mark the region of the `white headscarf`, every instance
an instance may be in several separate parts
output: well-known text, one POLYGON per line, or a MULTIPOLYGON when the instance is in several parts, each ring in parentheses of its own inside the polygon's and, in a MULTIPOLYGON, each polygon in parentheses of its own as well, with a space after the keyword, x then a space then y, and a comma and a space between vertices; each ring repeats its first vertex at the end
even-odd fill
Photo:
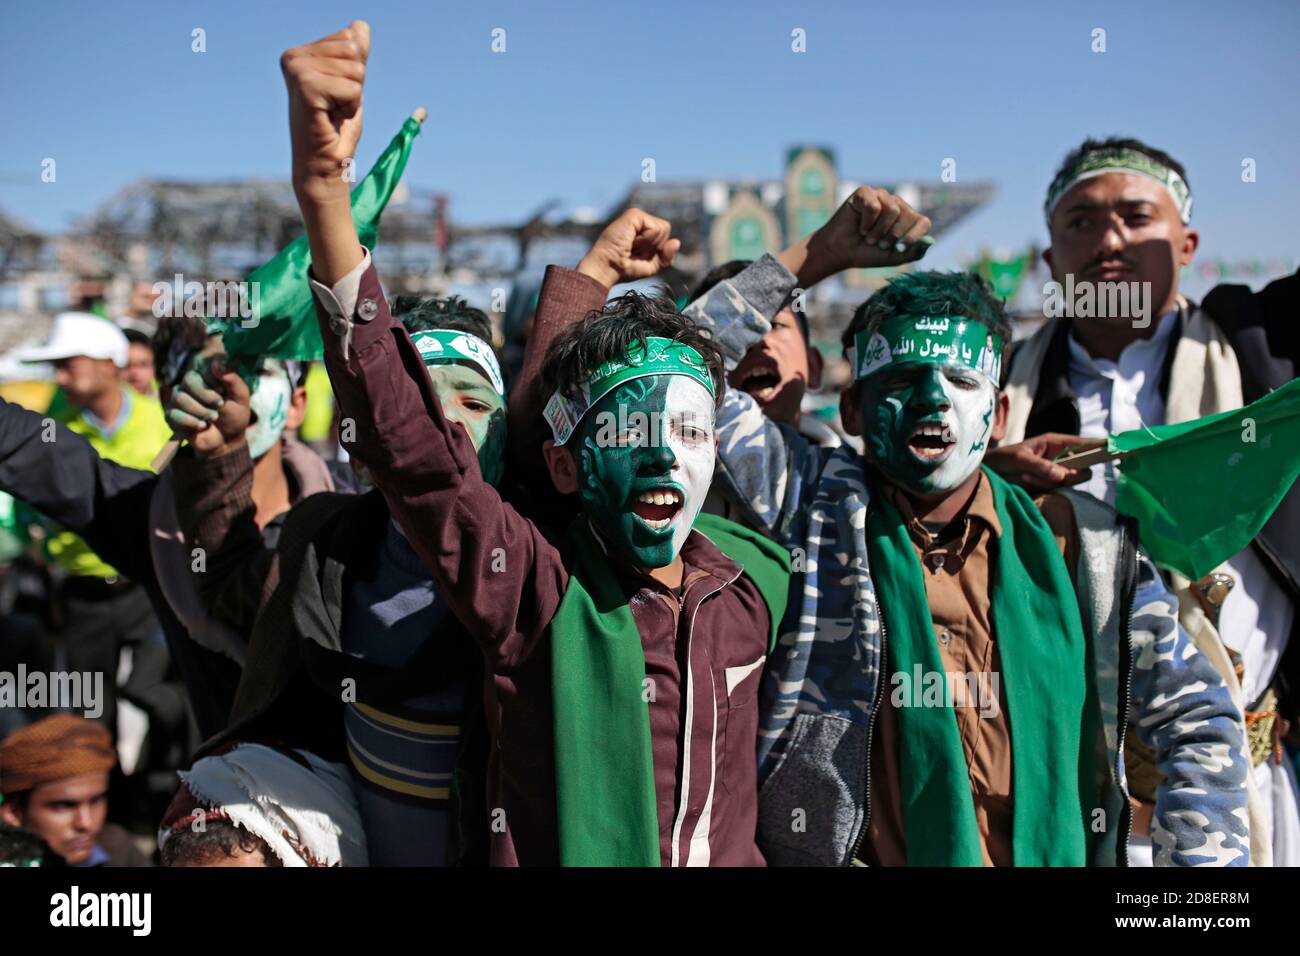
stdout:
MULTIPOLYGON (((368 858, 365 837, 350 774, 344 765, 327 762, 306 751, 294 751, 311 765, 309 769, 280 751, 258 744, 243 744, 226 753, 198 760, 190 770, 179 774, 184 785, 198 801, 214 809, 219 809, 235 824, 263 839, 285 866, 368 866, 368 858)), ((160 849, 171 834, 160 829, 160 849)))

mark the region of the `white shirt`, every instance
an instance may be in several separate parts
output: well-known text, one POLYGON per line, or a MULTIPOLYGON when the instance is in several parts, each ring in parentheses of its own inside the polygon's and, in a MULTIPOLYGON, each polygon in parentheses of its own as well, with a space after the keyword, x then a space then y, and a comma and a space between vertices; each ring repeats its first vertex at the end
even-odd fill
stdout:
MULTIPOLYGON (((1176 309, 1162 316, 1152 337, 1128 344, 1115 362, 1091 356, 1070 336, 1069 381, 1078 401, 1081 436, 1098 437, 1165 423, 1165 403, 1160 388, 1160 378, 1179 317, 1176 309)), ((1245 667, 1243 694, 1247 707, 1252 709, 1271 682, 1294 623, 1294 609, 1285 591, 1277 584, 1257 554, 1249 547, 1227 560, 1219 570, 1231 575, 1237 583, 1222 606, 1219 630, 1224 643, 1242 656, 1245 667)), ((1076 487, 1114 505, 1116 462, 1093 466, 1091 480, 1076 487)))
MULTIPOLYGON (((1165 404, 1159 381, 1179 316, 1176 311, 1163 315, 1152 338, 1133 342, 1121 352, 1117 362, 1092 357, 1070 336, 1069 382, 1078 400, 1081 436, 1096 437, 1165 423, 1165 404)), ((1237 583, 1220 608, 1219 632, 1224 644, 1241 655, 1244 665, 1242 688, 1247 709, 1253 709, 1271 682, 1294 623, 1294 609, 1285 591, 1276 583, 1255 552, 1248 546, 1217 569, 1231 575, 1237 583)), ((1272 827, 1273 866, 1300 866, 1300 790, 1289 762, 1278 766, 1270 759, 1252 771, 1272 827)), ((1115 462, 1094 466, 1089 481, 1077 487, 1113 505, 1115 493, 1115 462)), ((1135 834, 1130 838, 1129 865, 1152 866, 1150 838, 1135 834)))
MULTIPOLYGON (((1160 377, 1179 315, 1175 309, 1161 317, 1152 336, 1132 343, 1122 351, 1117 362, 1093 357, 1070 334, 1069 339, 1069 382, 1076 396, 1080 419, 1080 436, 1098 438, 1151 425, 1163 424, 1165 419, 1165 402, 1160 387, 1160 377)), ((1078 488, 1114 505, 1114 462, 1093 466, 1091 479, 1078 488)))

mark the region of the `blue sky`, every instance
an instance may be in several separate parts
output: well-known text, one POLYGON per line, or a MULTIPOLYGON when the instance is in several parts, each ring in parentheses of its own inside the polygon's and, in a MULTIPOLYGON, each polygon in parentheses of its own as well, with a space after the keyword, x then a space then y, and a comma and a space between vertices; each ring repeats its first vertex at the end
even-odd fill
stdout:
POLYGON ((364 169, 411 109, 423 104, 432 114, 407 172, 409 182, 450 191, 454 218, 469 223, 521 217, 548 198, 604 211, 640 174, 642 157, 655 158, 659 180, 779 176, 785 147, 800 141, 835 148, 842 176, 867 182, 938 177, 943 158, 956 158, 958 180, 996 179, 1001 195, 938 245, 927 262, 952 267, 983 245, 1010 248, 1045 239, 1040 210, 1044 189, 1061 155, 1087 134, 1131 133, 1170 151, 1188 166, 1203 255, 1239 259, 1300 258, 1300 125, 1295 96, 1300 87, 1300 5, 1288 0, 1234 6, 1219 2, 830 4, 677 2, 617 3, 244 2, 47 2, 9 6, 0 47, 1 209, 42 229, 59 229, 142 175, 193 179, 286 176, 289 156, 279 52, 365 17, 374 34, 360 166, 364 169), (44 157, 58 161, 57 183, 39 181, 44 157), (1257 182, 1241 182, 1241 161, 1248 156, 1257 162, 1257 182), (491 30, 506 29, 506 53, 491 53, 491 30), (206 30, 207 53, 190 52, 194 27, 206 30), (807 53, 791 52, 791 30, 806 30, 807 53), (1106 53, 1091 52, 1092 30, 1106 30, 1106 53))

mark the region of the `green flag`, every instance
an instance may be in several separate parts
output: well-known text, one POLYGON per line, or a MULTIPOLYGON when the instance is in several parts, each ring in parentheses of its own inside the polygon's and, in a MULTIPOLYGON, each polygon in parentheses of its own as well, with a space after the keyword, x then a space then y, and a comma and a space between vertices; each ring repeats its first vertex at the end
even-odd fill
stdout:
POLYGON ((1000 260, 988 255, 983 256, 976 266, 975 272, 989 282, 996 296, 1004 300, 1010 300, 1018 290, 1030 264, 1031 258, 1027 252, 1009 260, 1000 260))
MULTIPOLYGON (((318 360, 323 357, 323 345, 315 317, 307 275, 311 260, 307 237, 302 235, 250 274, 246 281, 257 293, 251 299, 256 305, 254 318, 229 318, 219 324, 226 353, 231 356, 264 356, 277 359, 318 360)), ((420 131, 420 122, 414 117, 408 119, 365 177, 351 193, 352 216, 360 242, 368 248, 373 248, 380 216, 402 175, 415 137, 420 131)))
POLYGON ((1116 509, 1138 519, 1142 545, 1157 563, 1176 570, 1196 581, 1248 545, 1275 510, 1300 473, 1300 382, 1299 378, 1243 408, 1184 423, 1130 431, 1109 437, 1108 451, 1125 455, 1120 465, 1116 499, 1116 509))

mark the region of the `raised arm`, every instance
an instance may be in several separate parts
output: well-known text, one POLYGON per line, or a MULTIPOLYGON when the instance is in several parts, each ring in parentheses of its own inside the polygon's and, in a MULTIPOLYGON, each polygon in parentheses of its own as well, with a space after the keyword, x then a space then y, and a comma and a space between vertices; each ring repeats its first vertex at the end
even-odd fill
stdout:
POLYGON ((359 243, 353 230, 344 162, 353 156, 359 135, 365 65, 369 49, 369 28, 357 20, 347 30, 284 54, 282 66, 289 93, 295 193, 303 213, 313 258, 313 286, 325 347, 325 363, 339 405, 350 452, 369 469, 397 521, 432 572, 441 594, 497 667, 508 667, 528 657, 556 611, 568 580, 561 556, 534 525, 506 504, 481 475, 476 450, 465 430, 445 417, 422 360, 402 325, 392 317, 368 252, 359 243))
POLYGON ((125 467, 103 458, 85 438, 53 420, 0 398, 0 487, 53 521, 82 536, 96 553, 120 572, 139 582, 153 576, 151 554, 148 544, 149 506, 158 477, 153 472, 125 467))

